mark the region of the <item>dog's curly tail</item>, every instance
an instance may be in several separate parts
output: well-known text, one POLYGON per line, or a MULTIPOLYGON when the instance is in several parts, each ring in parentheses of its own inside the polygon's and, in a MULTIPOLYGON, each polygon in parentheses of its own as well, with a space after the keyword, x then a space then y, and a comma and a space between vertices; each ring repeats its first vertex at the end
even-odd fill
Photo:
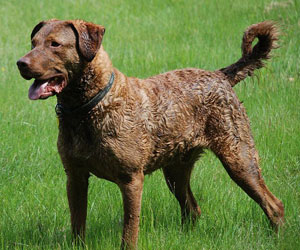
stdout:
POLYGON ((277 43, 279 35, 279 32, 274 22, 270 21, 265 21, 260 23, 251 25, 247 29, 244 33, 242 44, 242 58, 235 63, 225 68, 219 70, 224 73, 229 80, 232 87, 249 76, 253 75, 254 70, 261 68, 265 65, 263 61, 271 58, 270 54, 271 50, 279 47, 277 43), (254 38, 258 38, 258 42, 252 49, 252 42, 256 39, 254 38))

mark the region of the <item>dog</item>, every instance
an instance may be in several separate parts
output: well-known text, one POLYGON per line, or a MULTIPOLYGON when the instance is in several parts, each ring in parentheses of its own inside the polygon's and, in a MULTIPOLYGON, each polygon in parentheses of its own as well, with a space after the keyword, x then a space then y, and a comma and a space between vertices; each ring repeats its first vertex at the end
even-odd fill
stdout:
POLYGON ((59 121, 58 149, 67 177, 67 192, 71 218, 72 232, 75 238, 84 239, 87 209, 88 178, 91 174, 118 184, 122 193, 124 212, 124 222, 121 248, 135 248, 137 244, 140 213, 144 176, 158 169, 162 169, 167 185, 180 204, 182 223, 190 220, 195 221, 200 215, 201 211, 191 190, 190 179, 194 164, 199 158, 204 149, 210 149, 219 158, 229 175, 262 209, 275 228, 283 224, 284 210, 283 204, 267 188, 262 177, 258 158, 245 109, 233 90, 234 86, 258 69, 264 66, 264 61, 270 58, 270 51, 276 48, 279 35, 275 23, 267 21, 252 25, 244 32, 242 44, 242 57, 235 63, 227 67, 214 71, 209 71, 193 68, 179 69, 143 79, 125 76, 114 67, 102 45, 105 27, 80 20, 72 20, 62 21, 53 19, 41 22, 35 26, 31 34, 32 50, 16 62, 21 75, 25 80, 35 79, 29 90, 29 98, 33 100, 44 99, 56 95, 57 99, 56 111, 59 121), (258 43, 252 48, 254 38, 258 38, 258 43))

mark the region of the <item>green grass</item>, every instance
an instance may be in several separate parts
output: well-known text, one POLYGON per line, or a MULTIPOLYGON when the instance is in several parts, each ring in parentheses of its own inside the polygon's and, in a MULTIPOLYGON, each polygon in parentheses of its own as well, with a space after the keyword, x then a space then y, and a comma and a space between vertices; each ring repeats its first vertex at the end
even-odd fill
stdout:
MULTIPOLYGON (((39 21, 55 17, 61 19, 80 18, 106 26, 106 32, 103 44, 116 67, 129 76, 145 77, 178 68, 197 67, 212 70, 229 65, 239 58, 242 33, 248 25, 268 19, 276 20, 282 28, 281 48, 275 51, 275 56, 265 69, 260 70, 255 78, 248 79, 234 88, 246 107, 261 160, 261 167, 267 184, 273 193, 285 203, 286 225, 278 234, 272 232, 261 209, 251 200, 231 181, 219 161, 209 152, 198 162, 192 177, 192 188, 202 210, 202 216, 194 228, 181 229, 179 205, 167 189, 160 171, 155 172, 151 177, 146 177, 144 188, 139 241, 139 249, 300 249, 300 76, 300 3, 296 0, 281 1, 239 0, 200 0, 96 1, 81 1, 0 0, 0 198, 0 249, 73 249, 70 239, 70 225, 65 186, 65 175, 56 149, 57 125, 54 110, 55 98, 33 102, 27 99, 29 84, 19 76, 15 62, 30 49, 30 31, 39 21)), ((87 249, 119 249, 122 227, 122 207, 121 196, 117 186, 92 176, 90 183, 86 245, 87 249)))

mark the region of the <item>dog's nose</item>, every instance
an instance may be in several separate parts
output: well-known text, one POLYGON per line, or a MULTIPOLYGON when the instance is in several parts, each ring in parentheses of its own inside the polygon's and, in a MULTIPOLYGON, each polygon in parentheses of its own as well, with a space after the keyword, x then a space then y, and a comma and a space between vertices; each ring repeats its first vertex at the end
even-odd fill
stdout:
POLYGON ((20 70, 25 69, 27 69, 29 65, 29 63, 30 63, 28 58, 24 57, 23 57, 17 61, 17 65, 20 70))

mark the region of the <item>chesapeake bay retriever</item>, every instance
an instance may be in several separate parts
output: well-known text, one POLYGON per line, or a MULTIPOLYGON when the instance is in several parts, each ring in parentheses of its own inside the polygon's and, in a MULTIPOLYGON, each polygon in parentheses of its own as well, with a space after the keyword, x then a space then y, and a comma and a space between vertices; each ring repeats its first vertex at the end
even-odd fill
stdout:
POLYGON ((274 23, 267 21, 252 25, 245 31, 242 43, 242 57, 236 63, 216 71, 209 71, 193 68, 180 69, 143 79, 125 76, 113 66, 101 43, 106 29, 102 26, 80 20, 60 21, 55 19, 41 22, 33 29, 31 36, 32 50, 17 62, 21 75, 26 79, 35 79, 29 90, 29 98, 33 100, 57 96, 56 110, 59 120, 58 150, 67 175, 67 192, 71 216, 72 231, 74 236, 84 238, 87 208, 88 181, 90 174, 116 183, 122 192, 124 208, 124 224, 121 248, 135 248, 137 243, 144 175, 161 168, 170 191, 174 194, 180 205, 183 224, 189 217, 193 222, 201 213, 190 187, 190 179, 193 167, 205 148, 212 150, 220 160, 231 178, 261 207, 273 226, 277 227, 283 223, 284 210, 283 205, 267 188, 261 175, 258 158, 245 109, 233 90, 233 86, 264 65, 263 60, 270 58, 270 51, 277 47, 278 33, 274 23), (252 49, 252 42, 257 37, 259 41, 252 49))

